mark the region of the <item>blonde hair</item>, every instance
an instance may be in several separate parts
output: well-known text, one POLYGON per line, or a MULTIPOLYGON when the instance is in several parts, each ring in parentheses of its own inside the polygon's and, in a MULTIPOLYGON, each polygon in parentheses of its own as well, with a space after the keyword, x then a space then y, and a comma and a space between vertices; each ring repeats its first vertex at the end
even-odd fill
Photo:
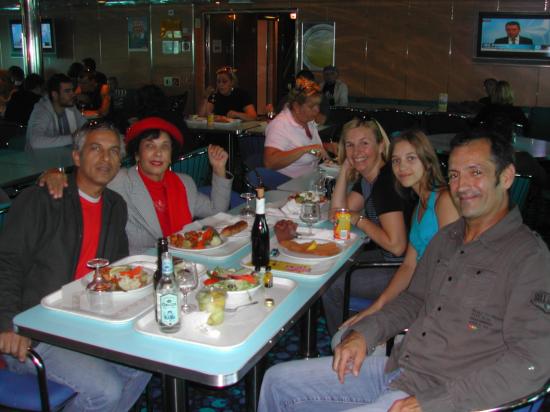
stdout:
POLYGON ((220 75, 222 74, 227 75, 230 80, 233 84, 234 87, 236 87, 238 83, 238 79, 236 75, 236 71, 238 70, 230 66, 225 66, 216 70, 216 75, 220 75))
POLYGON ((514 105, 514 93, 512 89, 510 84, 506 81, 498 81, 494 94, 491 97, 491 102, 495 104, 508 105, 514 105))
MULTIPOLYGON (((339 141, 338 154, 338 163, 342 165, 346 158, 345 142, 348 132, 353 129, 362 127, 371 130, 375 137, 377 144, 383 144, 384 148, 382 155, 382 161, 387 162, 389 158, 389 153, 390 141, 387 134, 377 120, 365 118, 355 118, 343 125, 343 127, 339 141)), ((348 180, 355 180, 359 177, 357 172, 354 168, 347 177, 348 180)))

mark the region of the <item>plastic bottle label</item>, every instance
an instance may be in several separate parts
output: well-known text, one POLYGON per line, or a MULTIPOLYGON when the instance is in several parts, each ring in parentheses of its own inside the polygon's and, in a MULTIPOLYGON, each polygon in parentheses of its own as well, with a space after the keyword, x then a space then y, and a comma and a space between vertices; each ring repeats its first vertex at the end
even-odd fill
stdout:
POLYGON ((160 323, 167 326, 173 326, 179 322, 179 311, 177 295, 175 294, 168 294, 160 296, 160 323))

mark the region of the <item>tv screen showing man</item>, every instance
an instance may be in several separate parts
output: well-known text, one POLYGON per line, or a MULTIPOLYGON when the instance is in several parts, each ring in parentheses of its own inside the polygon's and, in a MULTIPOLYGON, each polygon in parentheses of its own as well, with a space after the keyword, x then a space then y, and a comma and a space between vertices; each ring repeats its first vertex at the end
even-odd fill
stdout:
POLYGON ((495 39, 494 44, 509 44, 514 45, 518 44, 525 45, 533 45, 533 40, 530 38, 524 36, 520 36, 521 27, 519 21, 510 21, 505 24, 505 29, 507 36, 495 39))

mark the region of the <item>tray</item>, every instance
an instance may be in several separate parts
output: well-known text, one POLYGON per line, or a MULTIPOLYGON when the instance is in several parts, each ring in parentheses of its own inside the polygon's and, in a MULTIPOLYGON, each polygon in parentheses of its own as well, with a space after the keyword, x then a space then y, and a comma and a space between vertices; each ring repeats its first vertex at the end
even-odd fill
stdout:
MULTIPOLYGON (((199 118, 195 119, 185 119, 186 125, 190 128, 205 128, 209 127, 207 124, 207 119, 203 118, 199 118)), ((241 123, 241 119, 234 119, 229 122, 213 122, 212 128, 231 128, 235 127, 241 123)))
MULTIPOLYGON (((113 305, 106 309, 99 311, 91 308, 88 300, 88 296, 85 288, 92 277, 92 272, 82 278, 71 282, 64 286, 59 290, 44 297, 41 301, 42 306, 49 309, 65 312, 93 319, 105 321, 111 323, 121 323, 130 321, 152 308, 154 304, 154 294, 152 285, 145 287, 140 291, 135 291, 131 294, 119 293, 113 296, 113 305)), ((112 263, 112 265, 121 265, 134 263, 138 262, 148 269, 156 270, 156 256, 136 255, 130 256, 112 263)))
MULTIPOLYGON (((254 295, 254 300, 258 300, 258 304, 244 307, 235 312, 226 312, 224 321, 220 326, 208 326, 209 332, 193 323, 193 314, 182 316, 182 326, 178 332, 171 334, 165 334, 160 331, 156 322, 154 310, 149 311, 135 322, 134 328, 137 332, 163 339, 168 339, 207 347, 223 349, 231 349, 243 344, 246 340, 264 321, 268 321, 272 312, 276 311, 281 302, 293 292, 297 285, 295 281, 286 278, 274 277, 274 287, 267 290, 263 288, 254 295), (266 308, 263 301, 267 297, 274 299, 275 304, 274 308, 266 308)), ((194 293, 189 297, 191 301, 195 301, 194 293)))

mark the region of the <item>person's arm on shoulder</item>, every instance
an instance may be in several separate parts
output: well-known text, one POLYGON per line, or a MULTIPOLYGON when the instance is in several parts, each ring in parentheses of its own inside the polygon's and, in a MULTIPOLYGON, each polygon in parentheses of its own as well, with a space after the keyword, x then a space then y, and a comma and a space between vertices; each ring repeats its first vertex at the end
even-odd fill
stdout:
POLYGON ((386 304, 394 299, 405 290, 409 285, 416 267, 417 265, 417 254, 415 249, 409 242, 404 260, 395 273, 387 286, 384 290, 372 305, 345 321, 341 327, 349 327, 366 317, 375 313, 382 309, 386 304))
POLYGON ((459 214, 454 204, 448 191, 446 190, 440 192, 436 201, 435 210, 437 217, 438 223, 438 227, 441 228, 459 219, 459 214))

